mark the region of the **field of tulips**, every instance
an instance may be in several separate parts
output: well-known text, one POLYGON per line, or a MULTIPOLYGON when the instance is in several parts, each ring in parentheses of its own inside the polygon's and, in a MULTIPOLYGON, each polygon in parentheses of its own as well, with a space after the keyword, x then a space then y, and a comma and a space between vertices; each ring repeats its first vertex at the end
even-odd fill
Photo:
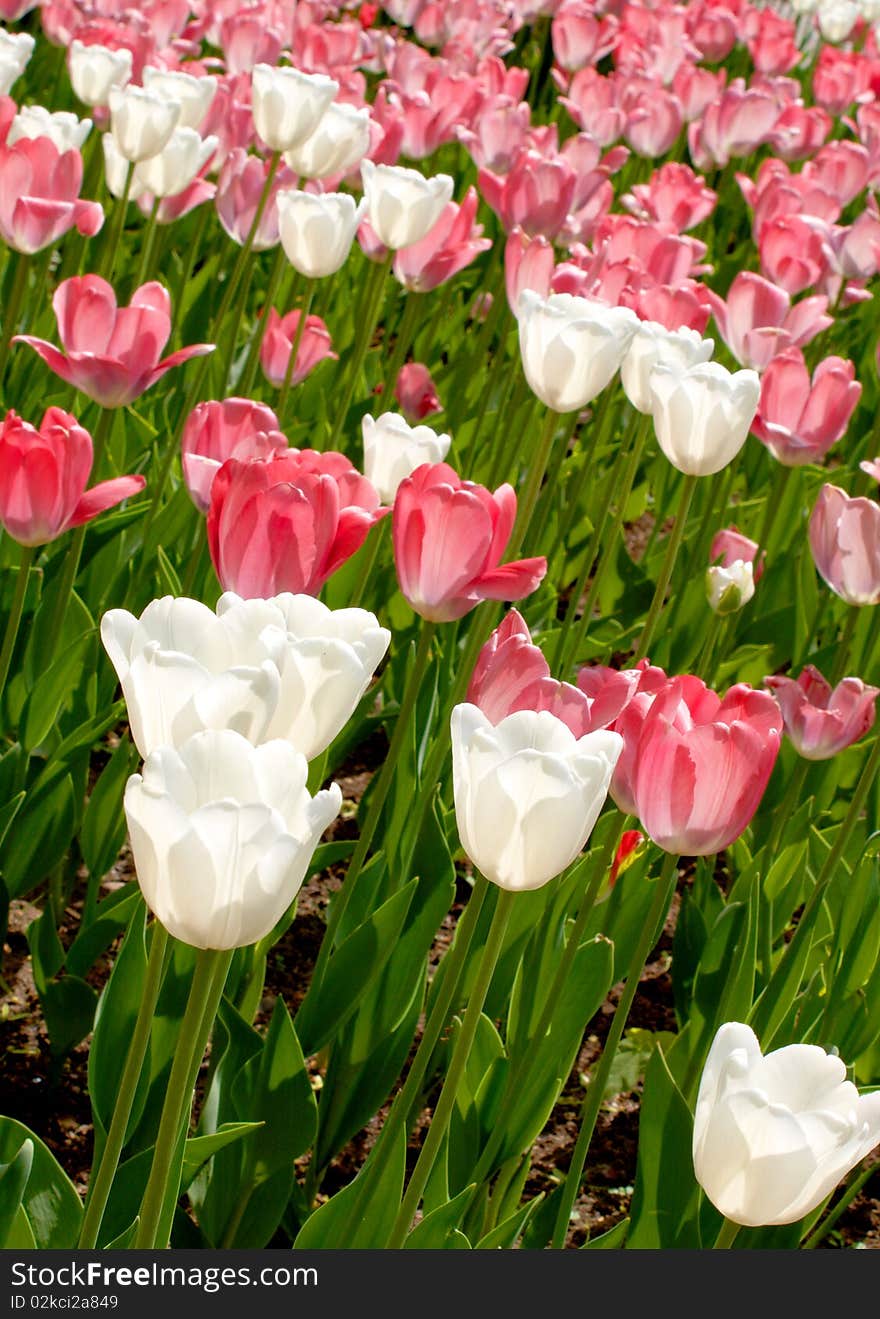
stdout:
POLYGON ((0 902, 4 1049, 0 1062, 0 1246, 20 1248, 875 1248, 880 1246, 880 692, 880 321, 880 4, 875 0, 694 0, 143 0, 0 0, 0 902))

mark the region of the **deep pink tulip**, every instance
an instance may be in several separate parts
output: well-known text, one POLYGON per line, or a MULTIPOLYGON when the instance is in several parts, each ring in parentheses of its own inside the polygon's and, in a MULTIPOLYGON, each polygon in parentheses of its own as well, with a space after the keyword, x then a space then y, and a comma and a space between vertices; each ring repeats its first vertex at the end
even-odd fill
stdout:
POLYGON ((763 370, 777 354, 791 346, 799 346, 808 342, 832 323, 832 318, 826 314, 827 300, 822 294, 806 298, 792 306, 789 295, 781 288, 753 272, 743 271, 735 276, 725 300, 710 291, 708 295, 721 336, 741 366, 763 370))
POLYGON ((482 252, 491 248, 491 240, 484 238, 482 226, 475 223, 478 200, 476 189, 471 186, 461 204, 450 201, 441 213, 439 220, 420 242, 397 250, 393 267, 396 278, 408 289, 418 292, 428 292, 445 282, 467 266, 482 252))
POLYGON ((734 157, 749 155, 767 140, 778 118, 779 108, 774 97, 766 91, 746 89, 742 79, 737 79, 707 108, 702 118, 689 124, 688 139, 691 158, 698 168, 723 167, 734 157))
POLYGON ((713 212, 717 202, 717 194, 706 186, 705 180, 686 165, 669 161, 660 167, 646 184, 635 185, 622 200, 629 210, 639 218, 653 221, 679 234, 699 224, 713 212))
MULTIPOLYGON (((725 568, 730 568, 735 562, 754 563, 759 547, 757 543, 739 531, 736 525, 717 531, 710 545, 709 558, 710 565, 720 561, 720 565, 725 568)), ((759 563, 755 566, 753 577, 755 582, 759 581, 764 571, 766 554, 762 553, 759 563)))
POLYGON ((880 504, 866 497, 851 497, 834 484, 824 484, 811 514, 809 529, 810 544, 817 569, 830 588, 848 604, 860 606, 880 604, 880 504))
POLYGON ((385 514, 374 487, 339 453, 293 452, 243 463, 229 458, 214 478, 207 521, 209 551, 221 586, 246 598, 268 598, 283 592, 317 594, 328 577, 361 547, 373 523, 385 514))
POLYGON ((518 159, 509 173, 504 178, 484 169, 479 170, 478 183, 484 199, 495 212, 508 232, 519 225, 530 236, 542 234, 549 239, 555 238, 565 224, 574 198, 577 176, 572 166, 562 156, 548 159, 533 151, 525 151, 518 159))
POLYGON ((80 200, 79 193, 82 184, 83 164, 79 150, 61 151, 47 136, 32 139, 22 138, 12 145, 0 144, 0 236, 8 246, 21 253, 33 254, 55 243, 74 226, 82 235, 90 237, 99 231, 103 222, 103 210, 100 203, 80 200))
POLYGON ((772 360, 762 378, 760 399, 752 431, 784 466, 795 466, 821 461, 831 447, 844 433, 861 394, 861 386, 855 379, 855 369, 852 362, 838 357, 828 357, 819 364, 811 379, 800 348, 790 348, 772 360))
POLYGON ((38 430, 10 410, 0 429, 0 522, 11 537, 23 545, 36 546, 52 541, 69 529, 87 523, 104 511, 143 489, 146 479, 139 475, 117 477, 86 489, 93 462, 92 438, 73 415, 56 407, 49 407, 38 430))
POLYGON ((57 287, 53 301, 60 339, 67 356, 49 342, 25 334, 12 340, 30 345, 55 374, 106 408, 127 406, 157 382, 168 370, 196 356, 212 353, 215 345, 201 344, 182 348, 160 361, 161 355, 171 333, 170 297, 165 287, 154 281, 137 288, 128 306, 119 308, 112 285, 95 274, 67 279, 57 287))
MULTIPOLYGON (((268 381, 277 388, 281 387, 285 379, 301 314, 298 308, 281 317, 275 308, 270 308, 266 327, 260 347, 260 360, 263 371, 268 381)), ((318 315, 308 315, 298 348, 296 361, 291 377, 291 382, 294 386, 304 380, 319 363, 327 358, 336 359, 338 355, 333 351, 329 332, 323 320, 318 315)))
POLYGON ((427 366, 422 363, 412 362, 404 365, 399 372, 395 387, 395 397, 409 423, 414 424, 433 414, 443 411, 443 406, 427 366))
POLYGON ((494 725, 519 710, 548 710, 562 720, 578 739, 597 726, 591 724, 589 699, 578 688, 552 678, 549 666, 540 648, 532 642, 529 628, 517 610, 511 609, 483 646, 469 684, 466 700, 478 706, 494 725))
POLYGON ((666 852, 691 856, 712 855, 731 845, 749 824, 761 800, 780 748, 782 716, 770 693, 756 691, 744 683, 730 688, 723 700, 696 677, 672 678, 664 689, 655 696, 641 726, 636 747, 634 783, 635 812, 649 837, 666 852))
POLYGON ((620 671, 601 665, 584 666, 578 673, 577 686, 590 700, 594 728, 606 727, 621 734, 625 744, 612 778, 611 795, 619 809, 626 814, 634 813, 633 781, 636 746, 641 725, 657 692, 663 689, 668 681, 666 673, 646 659, 639 662, 634 669, 620 671))
POLYGON ((814 100, 833 115, 839 116, 870 90, 872 73, 872 61, 859 52, 843 49, 829 45, 822 45, 812 73, 812 90, 814 100))
POLYGON ((764 681, 775 697, 782 713, 785 731, 800 755, 808 760, 824 760, 832 757, 861 738, 874 725, 878 689, 867 685, 856 677, 846 677, 833 689, 818 669, 808 664, 797 680, 781 675, 767 677, 764 681))
POLYGON ((543 298, 549 297, 554 271, 554 251, 548 240, 539 235, 530 239, 518 227, 509 234, 505 248, 505 279, 508 304, 512 313, 517 316, 520 294, 525 290, 535 291, 543 298))
POLYGON ((403 594, 417 614, 436 622, 452 621, 464 616, 482 600, 519 600, 532 593, 546 575, 546 559, 541 557, 500 564, 515 523, 517 500, 512 486, 504 484, 492 493, 480 485, 462 480, 448 464, 423 464, 400 484, 393 506, 392 529, 398 578, 403 594))
POLYGON ((206 401, 198 404, 187 418, 181 441, 183 474, 189 493, 202 514, 208 511, 213 480, 223 463, 230 458, 246 461, 252 458, 267 458, 288 447, 287 439, 278 429, 279 424, 275 413, 268 406, 246 398, 231 397, 218 401, 206 401))
POLYGON ((765 223, 760 233, 759 249, 762 274, 771 282, 793 296, 816 284, 827 267, 827 251, 821 230, 796 214, 782 214, 765 223))

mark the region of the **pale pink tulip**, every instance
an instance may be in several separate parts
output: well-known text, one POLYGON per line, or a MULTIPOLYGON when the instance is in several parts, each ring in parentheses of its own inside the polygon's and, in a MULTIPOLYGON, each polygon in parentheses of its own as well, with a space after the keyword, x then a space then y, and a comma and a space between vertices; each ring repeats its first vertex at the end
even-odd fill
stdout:
POLYGON ((84 236, 91 237, 99 231, 103 222, 103 209, 99 203, 80 200, 79 194, 82 183, 83 163, 80 151, 73 149, 63 152, 46 136, 34 138, 21 138, 12 145, 0 145, 0 236, 8 246, 21 253, 33 254, 55 243, 74 226, 84 236))
POLYGON ((549 296, 554 275, 554 253, 550 242, 540 235, 529 239, 520 228, 515 228, 509 235, 505 248, 505 281, 508 304, 515 317, 518 313, 519 300, 522 292, 528 289, 545 298, 549 296))
POLYGON ((855 379, 853 362, 837 357, 826 358, 818 365, 811 380, 802 352, 793 347, 774 357, 763 376, 758 410, 751 430, 783 465, 793 466, 819 462, 844 433, 861 394, 861 386, 855 379))
POLYGON ((396 278, 408 289, 418 292, 428 292, 444 283, 468 265, 482 252, 491 248, 491 240, 484 238, 482 226, 475 223, 478 199, 476 189, 472 187, 468 191, 462 203, 449 202, 441 213, 439 220, 420 242, 398 250, 395 255, 393 268, 396 278))
POLYGON ((813 761, 829 759, 860 739, 874 724, 876 699, 880 691, 855 677, 846 677, 833 689, 818 669, 809 664, 803 670, 797 680, 781 675, 767 677, 764 681, 779 704, 786 732, 800 756, 813 761))
POLYGON ((218 401, 207 401, 198 404, 187 418, 181 440, 183 474, 189 493, 197 507, 203 514, 208 511, 213 480, 223 463, 231 457, 243 461, 253 458, 267 458, 288 447, 287 439, 278 429, 278 419, 270 407, 250 399, 231 397, 218 401))
MULTIPOLYGON (((270 308, 260 348, 260 362, 267 380, 278 389, 282 386, 286 377, 301 315, 300 310, 294 310, 281 317, 275 308, 270 308)), ((333 350, 329 332, 323 320, 318 315, 309 315, 298 345, 296 361, 290 377, 291 384, 296 385, 306 378, 319 363, 328 358, 336 360, 338 356, 333 350)))
POLYGON ((733 280, 725 300, 710 291, 708 295, 721 336, 740 365, 762 371, 775 356, 786 348, 806 344, 832 323, 832 318, 826 314, 827 298, 821 295, 809 297, 792 306, 789 295, 781 288, 753 272, 741 271, 733 280))
POLYGON ((847 603, 856 606, 880 604, 880 504, 866 497, 851 497, 834 484, 824 484, 811 514, 809 529, 810 544, 817 569, 830 588, 847 603))

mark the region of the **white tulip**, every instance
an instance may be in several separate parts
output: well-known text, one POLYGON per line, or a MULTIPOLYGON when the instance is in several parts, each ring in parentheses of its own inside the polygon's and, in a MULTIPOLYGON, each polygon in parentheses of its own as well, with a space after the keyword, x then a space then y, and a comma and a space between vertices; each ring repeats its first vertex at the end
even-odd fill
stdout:
POLYGON ((111 89, 124 87, 131 80, 133 61, 132 52, 126 48, 112 49, 99 45, 86 45, 74 38, 69 51, 69 73, 72 86, 77 97, 86 104, 93 107, 106 107, 109 103, 111 89))
POLYGON ((139 163, 135 171, 139 190, 151 193, 155 199, 178 195, 188 187, 215 153, 219 140, 215 135, 203 139, 195 129, 188 127, 174 129, 168 141, 159 153, 139 163))
POLYGON ((146 903, 172 936, 201 949, 227 949, 251 945, 270 932, 297 896, 322 833, 337 814, 342 800, 338 784, 311 797, 306 789, 308 766, 305 758, 284 741, 273 741, 256 748, 234 731, 199 732, 178 749, 162 746, 148 755, 141 774, 132 775, 125 788, 124 805, 135 866, 146 903))
POLYGON ((849 37, 860 17, 860 6, 853 0, 825 0, 819 6, 817 15, 820 32, 825 40, 835 43, 844 41, 849 37))
POLYGON ((168 142, 177 124, 180 113, 180 103, 153 94, 140 87, 127 86, 121 89, 112 87, 109 93, 109 105, 111 116, 111 130, 116 146, 123 157, 131 163, 138 163, 159 154, 168 142))
POLYGON ((583 848, 603 806, 623 741, 617 733, 602 730, 577 739, 563 722, 548 711, 518 711, 493 726, 482 710, 468 703, 454 707, 451 723, 455 812, 460 838, 466 853, 487 879, 512 892, 538 888, 563 872, 583 848))
POLYGON ((364 455, 364 473, 378 492, 383 503, 391 504, 402 481, 423 464, 443 462, 452 442, 449 434, 439 434, 427 425, 410 426, 402 415, 387 412, 374 419, 369 413, 362 418, 362 428, 364 455))
MULTIPOLYGON (((109 192, 117 199, 121 199, 125 192, 129 171, 131 167, 129 161, 121 154, 111 132, 104 132, 101 141, 104 156, 105 176, 105 183, 109 192)), ((143 191, 138 182, 137 167, 133 169, 128 193, 130 201, 136 201, 143 191)))
POLYGON ((650 388, 650 373, 655 366, 662 363, 684 368, 711 359, 715 341, 701 337, 698 331, 684 327, 674 332, 655 322, 645 321, 638 323, 635 333, 621 365, 621 381, 625 394, 635 409, 648 415, 652 409, 652 396, 650 388))
POLYGON ((312 194, 296 190, 288 190, 277 194, 277 203, 280 240, 289 261, 299 273, 309 278, 322 278, 337 272, 347 259, 365 208, 364 200, 356 204, 354 198, 347 194, 339 193, 312 194))
POLYGON ((25 69, 32 55, 36 39, 25 33, 11 33, 0 26, 0 95, 7 96, 12 86, 25 69))
POLYGON ((146 66, 143 71, 143 86, 151 93, 167 100, 175 101, 180 104, 179 128, 199 129, 213 101, 217 88, 217 79, 212 76, 196 77, 178 70, 167 70, 146 66))
POLYGON ((863 1097, 846 1077, 844 1061, 815 1045, 791 1044, 762 1056, 757 1038, 749 1026, 730 1021, 719 1028, 705 1064, 696 1105, 693 1136, 693 1155, 696 1178, 716 1208, 730 1220, 748 1227, 797 1222, 821 1203, 839 1182, 880 1140, 880 1091, 863 1097))
POLYGON ((606 387, 620 367, 638 325, 637 316, 627 308, 613 307, 570 294, 553 294, 545 299, 531 290, 523 290, 518 307, 519 344, 524 372, 530 388, 546 406, 559 413, 580 410, 606 387))
POLYGON ((165 597, 151 602, 138 619, 121 608, 107 612, 101 622, 102 641, 121 682, 134 742, 143 757, 158 746, 177 746, 199 730, 231 728, 255 744, 278 738, 286 740, 310 760, 325 749, 349 719, 387 649, 391 637, 370 612, 355 608, 332 610, 310 596, 283 594, 271 600, 243 600, 231 592, 220 597, 216 613, 194 599, 165 597))
POLYGON ((40 105, 22 106, 13 119, 7 135, 7 145, 23 139, 49 138, 60 152, 81 149, 92 127, 92 119, 80 119, 73 113, 61 111, 52 112, 40 105))
POLYGON ((738 611, 753 598, 755 590, 753 565, 751 561, 736 560, 727 567, 719 565, 710 566, 706 572, 706 591, 708 602, 714 612, 723 616, 738 611))
POLYGON ((271 151, 288 151, 302 143, 314 133, 338 90, 338 83, 323 74, 308 74, 291 67, 275 67, 261 63, 254 67, 252 75, 252 111, 257 134, 271 151))
POLYGON ((365 159, 360 166, 369 223, 381 243, 393 251, 421 241, 433 228, 452 196, 454 182, 450 176, 443 174, 427 177, 413 169, 379 164, 365 159))
POLYGON ((660 364, 650 374, 653 422, 659 445, 670 462, 683 473, 699 476, 711 475, 721 470, 735 457, 745 443, 757 406, 760 393, 760 378, 754 370, 746 369, 731 373, 718 363, 707 362, 684 368, 660 364))
POLYGON ((362 160, 370 146, 370 113, 367 107, 359 109, 346 103, 334 103, 329 106, 315 131, 305 140, 285 153, 284 160, 293 172, 305 178, 315 180, 338 174, 343 175, 362 160))

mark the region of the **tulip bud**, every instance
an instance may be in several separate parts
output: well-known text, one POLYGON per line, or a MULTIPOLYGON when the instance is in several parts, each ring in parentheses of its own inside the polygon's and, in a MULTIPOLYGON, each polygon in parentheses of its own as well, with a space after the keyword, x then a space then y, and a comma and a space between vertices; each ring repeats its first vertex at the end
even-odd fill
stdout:
POLYGON ((308 74, 291 67, 275 67, 259 62, 252 72, 252 108, 255 127, 260 138, 271 151, 288 151, 304 142, 316 131, 323 116, 339 89, 339 84, 323 74, 308 74))
POLYGON ((296 898, 321 835, 339 811, 342 798, 337 783, 311 797, 306 786, 309 765, 287 742, 273 741, 255 748, 236 732, 224 730, 198 733, 177 750, 163 746, 147 756, 142 773, 133 775, 125 786, 124 805, 136 870, 147 905, 172 936, 201 949, 227 949, 251 945, 268 934, 296 898))
POLYGON ((658 443, 669 461, 682 473, 698 476, 711 475, 719 471, 733 459, 745 443, 757 406, 761 383, 755 370, 747 369, 731 373, 714 361, 683 368, 660 364, 651 371, 652 412, 658 443))
POLYGON ((638 830, 626 830, 622 835, 610 869, 609 878, 609 888, 613 887, 619 878, 644 852, 646 844, 645 836, 638 830))
POLYGON ((693 1156, 696 1178, 715 1207, 731 1221, 749 1227, 797 1222, 821 1204, 839 1182, 880 1140, 880 1092, 862 1096, 847 1078, 845 1062, 815 1045, 793 1043, 762 1056, 757 1038, 749 1026, 730 1021, 718 1029, 703 1070, 694 1117, 693 1156))
POLYGON ((178 70, 167 70, 146 66, 143 71, 143 85, 146 90, 161 98, 177 102, 180 106, 180 113, 176 127, 198 130, 210 108, 217 90, 217 78, 210 76, 195 77, 178 70))
POLYGON ((79 119, 75 114, 68 112, 52 112, 39 105, 23 106, 12 120, 6 139, 6 145, 10 146, 22 139, 49 138, 61 152, 81 149, 92 127, 92 119, 79 119))
POLYGON ((73 89, 79 100, 92 107, 107 107, 111 90, 124 87, 131 80, 133 61, 132 51, 126 48, 113 49, 95 44, 87 45, 75 38, 71 43, 68 59, 69 74, 73 89))
POLYGON ((387 412, 374 419, 369 413, 362 418, 362 427, 364 454, 364 473, 376 489, 383 503, 391 504, 401 482, 412 474, 422 464, 443 462, 451 445, 451 435, 438 433, 426 425, 411 426, 401 415, 387 412))
POLYGON ((530 388, 545 405, 557 412, 577 411, 585 406, 607 386, 619 368, 638 326, 636 315, 627 308, 613 307, 569 294, 554 294, 544 299, 526 288, 521 294, 518 308, 519 340, 523 369, 530 388))
POLYGON ((280 238, 286 255, 294 269, 308 278, 322 278, 336 273, 347 259, 365 208, 365 202, 356 203, 350 195, 342 193, 312 194, 297 190, 279 192, 277 200, 280 238))
POLYGON ((123 89, 111 88, 109 94, 109 106, 111 114, 111 130, 115 144, 122 156, 131 163, 141 162, 161 152, 171 137, 180 115, 180 103, 152 94, 142 88, 129 86, 123 89))
POLYGON ((539 888, 561 873, 581 852, 603 807, 622 742, 617 734, 603 730, 576 739, 565 724, 547 711, 518 711, 494 726, 476 706, 465 704, 456 706, 452 714, 452 753, 456 820, 464 850, 487 879, 505 889, 519 891, 539 888))
POLYGON ((751 600, 754 594, 753 564, 737 560, 727 567, 716 565, 711 566, 707 569, 705 579, 706 594, 709 605, 715 613, 724 616, 738 611, 751 600))
POLYGON ((370 160, 363 160, 361 170, 369 224, 384 246, 394 251, 421 241, 437 223, 444 208, 451 198, 454 184, 451 177, 444 174, 426 177, 416 170, 387 165, 378 165, 370 160))
POLYGON ((294 173, 306 179, 317 180, 336 175, 344 175, 364 158, 370 146, 370 114, 368 106, 360 109, 345 103, 332 103, 327 109, 314 132, 305 140, 285 153, 285 162, 294 173))
POLYGON ((711 359, 715 341, 703 338, 697 331, 686 328, 671 332, 657 322, 643 321, 638 323, 621 365, 621 383, 629 401, 638 411, 647 414, 651 413, 653 396, 650 387, 650 374, 654 367, 661 363, 685 368, 711 359))

